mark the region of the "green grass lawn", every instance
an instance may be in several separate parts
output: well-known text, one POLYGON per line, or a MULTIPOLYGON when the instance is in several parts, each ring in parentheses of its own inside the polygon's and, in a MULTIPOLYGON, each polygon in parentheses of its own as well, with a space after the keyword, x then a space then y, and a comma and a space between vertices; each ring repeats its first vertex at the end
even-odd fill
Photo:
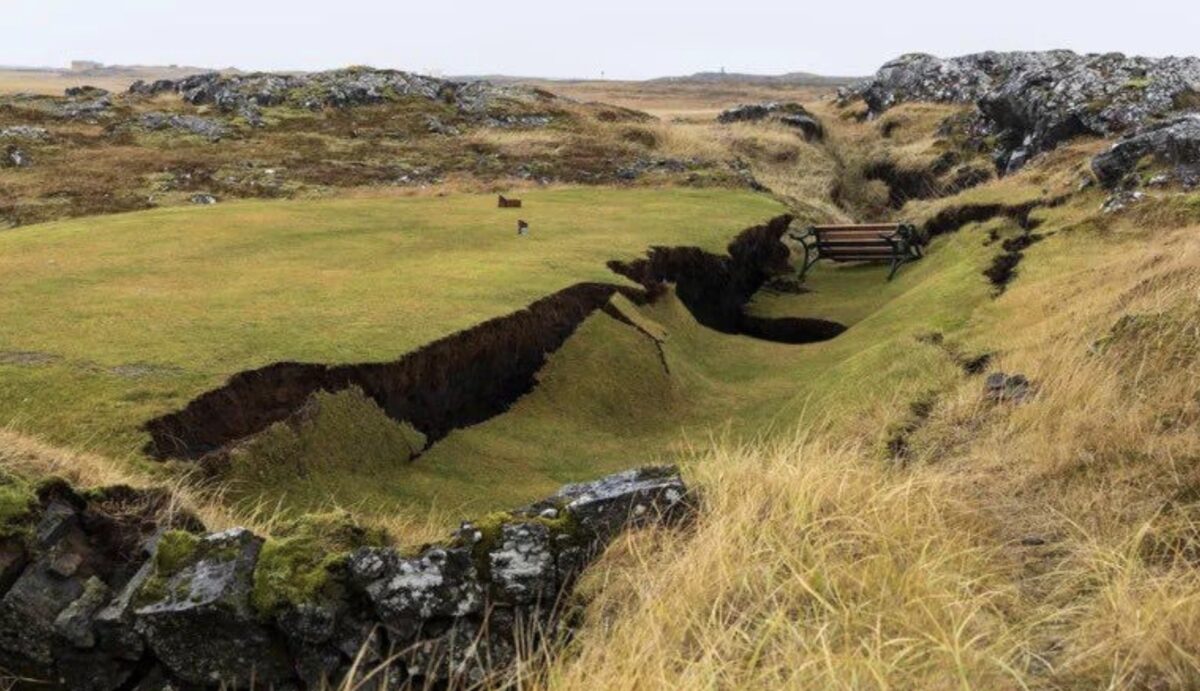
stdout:
MULTIPOLYGON (((513 311, 560 288, 583 280, 618 281, 604 266, 606 260, 637 257, 650 245, 693 245, 720 252, 738 230, 782 212, 768 197, 729 191, 569 189, 528 193, 522 211, 498 211, 491 196, 239 203, 207 208, 166 210, 32 227, 0 234, 0 322, 0 422, 59 442, 152 466, 138 455, 143 421, 182 405, 235 372, 281 360, 351 362, 386 360, 479 321, 513 311), (515 237, 517 216, 532 223, 529 237, 515 237)), ((985 229, 976 225, 935 241, 926 260, 904 267, 893 282, 884 282, 888 267, 817 265, 802 295, 760 294, 749 308, 759 316, 819 317, 843 322, 851 329, 831 342, 796 347, 704 329, 673 296, 643 308, 615 299, 637 329, 600 311, 590 316, 538 374, 538 386, 503 415, 452 433, 413 462, 406 462, 410 434, 368 402, 349 395, 327 396, 305 429, 276 429, 237 453, 226 478, 230 498, 305 510, 334 504, 381 516, 438 513, 454 518, 532 500, 562 484, 637 465, 686 459, 688 446, 718 434, 740 438, 836 423, 862 436, 864 410, 895 409, 964 375, 945 353, 916 339, 922 333, 960 330, 991 292, 980 272, 998 249, 984 245, 985 229)))
POLYGON ((821 316, 851 325, 844 335, 827 343, 796 346, 719 333, 701 326, 672 295, 644 308, 616 299, 640 330, 601 312, 591 315, 538 374, 538 386, 503 415, 451 433, 411 464, 394 462, 401 430, 376 409, 372 411, 354 401, 330 402, 328 413, 298 434, 277 430, 282 437, 234 456, 231 494, 254 500, 266 496, 306 510, 330 504, 352 507, 361 514, 392 515, 407 508, 419 515, 434 506, 449 521, 493 509, 518 505, 555 490, 560 485, 635 466, 667 462, 687 462, 690 445, 705 445, 714 434, 736 440, 794 431, 797 426, 830 428, 849 439, 884 437, 888 417, 864 419, 864 411, 906 412, 908 403, 959 380, 965 374, 943 351, 916 338, 932 331, 961 331, 979 305, 989 303, 990 287, 980 273, 996 249, 984 245, 985 229, 975 226, 934 242, 927 260, 907 266, 893 282, 886 283, 887 266, 821 266, 810 275, 807 294, 762 296, 752 306, 761 316, 821 316))
POLYGON ((445 335, 512 311, 577 281, 620 281, 604 267, 607 260, 639 257, 650 245, 696 245, 717 252, 741 229, 784 211, 765 195, 719 190, 619 190, 591 188, 528 192, 521 210, 498 210, 492 195, 284 202, 241 202, 201 208, 175 208, 33 226, 0 234, 0 423, 62 443, 123 457, 134 456, 146 437, 137 428, 147 419, 179 407, 198 394, 221 384, 231 373, 283 360, 335 363, 388 360, 445 335), (529 221, 533 232, 519 239, 515 232, 517 217, 529 221))

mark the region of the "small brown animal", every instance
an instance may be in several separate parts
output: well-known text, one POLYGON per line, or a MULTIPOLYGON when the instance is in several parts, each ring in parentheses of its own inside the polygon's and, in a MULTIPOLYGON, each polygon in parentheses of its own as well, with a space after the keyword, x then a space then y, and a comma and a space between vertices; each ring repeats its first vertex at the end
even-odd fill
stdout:
POLYGON ((529 225, 526 221, 522 220, 518 220, 517 225, 517 235, 525 235, 528 231, 529 225))
POLYGON ((500 194, 498 208, 522 208, 522 201, 519 199, 509 199, 500 194))

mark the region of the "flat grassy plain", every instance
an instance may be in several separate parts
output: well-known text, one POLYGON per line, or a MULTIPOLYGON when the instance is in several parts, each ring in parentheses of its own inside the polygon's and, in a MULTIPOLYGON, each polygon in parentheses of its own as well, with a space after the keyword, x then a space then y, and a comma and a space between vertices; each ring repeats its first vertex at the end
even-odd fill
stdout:
POLYGON ((235 372, 283 360, 343 363, 389 360, 435 339, 514 310, 579 281, 621 281, 604 267, 607 260, 636 258, 653 244, 692 245, 719 252, 738 231, 783 211, 769 196, 727 191, 564 189, 525 194, 524 210, 497 210, 494 197, 465 195, 299 202, 243 202, 204 208, 175 208, 34 226, 0 233, 0 423, 62 443, 120 456, 130 456, 146 440, 137 427, 147 419, 179 407, 235 372), (528 237, 515 235, 518 217, 532 224, 528 237))

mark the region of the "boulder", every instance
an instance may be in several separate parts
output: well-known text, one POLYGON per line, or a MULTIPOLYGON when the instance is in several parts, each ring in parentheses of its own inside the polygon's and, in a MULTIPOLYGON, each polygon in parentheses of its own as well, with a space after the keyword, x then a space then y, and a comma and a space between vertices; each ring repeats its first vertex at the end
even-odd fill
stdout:
POLYGON ((23 168, 31 165, 31 160, 27 154, 19 148, 15 146, 9 146, 5 151, 4 158, 0 160, 6 167, 23 168))
POLYGON ((69 87, 65 89, 65 96, 69 98, 99 98, 110 95, 108 90, 88 85, 69 87))
POLYGON ((539 510, 545 508, 547 503, 562 505, 581 532, 598 542, 607 542, 624 529, 655 523, 672 522, 690 512, 687 489, 674 467, 662 466, 625 471, 594 482, 567 485, 547 501, 533 507, 539 510))
POLYGON ((558 575, 555 568, 554 547, 550 530, 545 524, 537 522, 515 522, 503 525, 498 543, 487 555, 490 568, 490 580, 508 601, 521 605, 533 604, 544 600, 549 602, 557 595, 558 575))
POLYGON ((985 400, 995 403, 1011 403, 1018 404, 1023 403, 1031 399, 1034 393, 1032 384, 1024 375, 1018 374, 1011 375, 1001 372, 997 372, 988 376, 985 382, 985 400))
POLYGON ((484 588, 480 581, 470 549, 463 547, 450 548, 432 547, 416 557, 403 558, 394 549, 364 548, 351 555, 348 565, 351 581, 365 594, 380 622, 386 626, 394 642, 401 643, 411 641, 420 631, 425 621, 430 619, 459 617, 480 612, 484 603, 484 588))
POLYGON ((263 540, 240 528, 197 538, 189 553, 171 555, 172 564, 163 559, 165 537, 159 541, 156 571, 142 586, 135 597, 139 605, 133 614, 138 627, 155 656, 173 676, 193 684, 222 684, 235 687, 255 679, 260 685, 278 683, 290 677, 290 667, 282 641, 259 620, 251 605, 254 569, 263 540))
POLYGON ((1177 168, 1179 178, 1195 177, 1200 171, 1200 114, 1191 114, 1149 126, 1123 139, 1093 159, 1092 170, 1103 186, 1110 189, 1117 187, 1129 174, 1133 172, 1144 158, 1151 157, 1156 164, 1177 168))
POLYGON ((95 121, 110 115, 112 105, 111 96, 106 95, 96 98, 70 99, 59 107, 58 112, 59 116, 68 119, 95 121))

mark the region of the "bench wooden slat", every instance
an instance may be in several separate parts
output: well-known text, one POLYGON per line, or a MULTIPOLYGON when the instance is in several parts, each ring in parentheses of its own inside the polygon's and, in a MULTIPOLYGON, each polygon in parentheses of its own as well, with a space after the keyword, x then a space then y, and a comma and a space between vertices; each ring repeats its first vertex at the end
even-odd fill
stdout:
POLYGON ((893 253, 887 252, 874 251, 866 249, 854 249, 835 252, 826 252, 821 256, 828 257, 863 256, 867 256, 875 258, 888 259, 892 258, 893 253))
POLYGON ((817 249, 825 253, 836 252, 834 253, 844 254, 848 252, 874 252, 882 254, 893 254, 892 246, 888 245, 836 245, 832 247, 825 245, 817 245, 817 249))
POLYGON ((846 231, 840 230, 838 231, 815 231, 814 233, 817 237, 824 238, 849 237, 869 237, 890 236, 895 234, 895 231, 878 230, 860 231, 846 231))
POLYGON ((864 237, 862 238, 856 238, 836 239, 832 240, 826 239, 818 239, 817 244, 822 247, 838 248, 843 247, 865 246, 872 247, 889 248, 893 245, 885 239, 864 237))
POLYGON ((860 225, 824 225, 812 226, 813 230, 819 232, 866 232, 895 231, 899 229, 901 224, 862 224, 860 225))

